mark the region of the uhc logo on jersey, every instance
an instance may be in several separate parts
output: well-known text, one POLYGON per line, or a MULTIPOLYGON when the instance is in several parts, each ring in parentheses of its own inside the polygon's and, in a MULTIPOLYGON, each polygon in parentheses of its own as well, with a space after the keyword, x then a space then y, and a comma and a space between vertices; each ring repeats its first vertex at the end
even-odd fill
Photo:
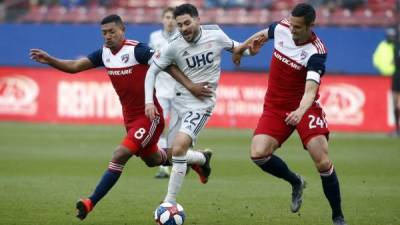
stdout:
POLYGON ((186 58, 186 62, 189 68, 201 67, 206 65, 209 64, 213 63, 213 52, 208 52, 208 53, 196 55, 189 58, 186 58))

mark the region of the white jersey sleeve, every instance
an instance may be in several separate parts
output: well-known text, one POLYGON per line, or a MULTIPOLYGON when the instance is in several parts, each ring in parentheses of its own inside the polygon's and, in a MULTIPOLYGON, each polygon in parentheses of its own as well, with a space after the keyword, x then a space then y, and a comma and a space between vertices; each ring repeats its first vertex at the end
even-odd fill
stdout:
POLYGON ((149 40, 149 45, 148 43, 149 47, 150 47, 154 49, 156 49, 155 46, 155 40, 156 30, 154 33, 153 31, 150 35, 149 40))
POLYGON ((170 65, 174 62, 175 54, 175 52, 172 45, 171 44, 167 44, 158 52, 154 59, 154 64, 162 70, 164 70, 170 65))
POLYGON ((209 25, 212 26, 217 26, 218 28, 218 32, 217 32, 219 43, 223 49, 228 50, 232 50, 234 46, 238 45, 238 42, 235 41, 228 37, 228 35, 222 30, 221 30, 219 26, 215 25, 209 25))

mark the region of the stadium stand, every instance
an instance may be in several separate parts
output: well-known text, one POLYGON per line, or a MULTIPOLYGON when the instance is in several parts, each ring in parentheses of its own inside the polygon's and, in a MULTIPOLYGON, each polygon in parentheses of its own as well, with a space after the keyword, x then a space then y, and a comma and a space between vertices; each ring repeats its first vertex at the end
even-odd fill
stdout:
MULTIPOLYGON (((0 3, 0 22, 37 23, 96 23, 103 17, 108 14, 117 13, 123 17, 127 23, 157 23, 163 7, 177 5, 189 1, 179 0, 5 0, 0 3)), ((289 10, 292 5, 303 1, 297 0, 255 0, 251 1, 237 0, 195 0, 190 2, 199 7, 201 16, 204 23, 234 24, 263 24, 277 20, 288 14, 289 10)), ((399 16, 396 4, 396 0, 343 0, 339 1, 331 0, 309 0, 308 2, 316 7, 319 18, 318 25, 356 26, 388 26, 395 23, 399 16)))

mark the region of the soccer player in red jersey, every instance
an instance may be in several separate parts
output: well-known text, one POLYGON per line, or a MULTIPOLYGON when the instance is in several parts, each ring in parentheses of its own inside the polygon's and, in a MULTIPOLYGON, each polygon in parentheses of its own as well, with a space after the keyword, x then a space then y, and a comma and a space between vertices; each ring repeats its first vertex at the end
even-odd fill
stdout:
MULTIPOLYGON (((121 144, 115 150, 108 167, 92 195, 88 198, 79 200, 76 205, 78 218, 83 220, 93 208, 107 193, 112 188, 119 178, 127 161, 134 155, 139 157, 150 167, 169 164, 168 159, 167 150, 157 148, 157 143, 164 128, 164 118, 157 115, 155 119, 151 120, 144 113, 145 106, 144 101, 145 97, 144 84, 145 77, 153 56, 154 50, 150 48, 146 45, 137 41, 125 39, 125 27, 121 18, 117 15, 111 15, 104 18, 101 23, 101 28, 105 43, 102 48, 81 59, 73 60, 64 60, 53 57, 44 51, 39 49, 30 49, 30 57, 34 60, 40 63, 47 64, 59 70, 69 73, 76 73, 101 66, 105 67, 114 88, 119 97, 122 107, 125 128, 127 133, 121 144)), ((184 76, 182 72, 175 66, 167 68, 168 73, 174 76, 184 76)), ((196 96, 201 96, 200 92, 207 93, 207 90, 201 90, 201 83, 197 92, 191 92, 196 96)), ((162 110, 155 96, 154 101, 158 111, 162 114, 162 110)), ((185 80, 184 77, 178 80, 185 80)))
POLYGON ((325 71, 325 64, 327 56, 327 51, 324 45, 312 30, 316 15, 314 8, 310 5, 302 3, 295 6, 289 18, 272 24, 267 28, 256 33, 234 50, 233 61, 239 66, 242 53, 247 48, 253 55, 258 53, 260 49, 267 40, 273 40, 274 50, 270 68, 268 90, 265 96, 264 109, 254 133, 251 146, 251 160, 264 171, 279 178, 284 179, 292 185, 292 194, 291 211, 295 213, 300 209, 305 181, 303 177, 292 172, 283 160, 273 154, 296 129, 303 143, 303 147, 307 150, 320 174, 324 193, 330 204, 332 211, 332 220, 334 225, 346 225, 341 207, 341 200, 339 182, 332 162, 328 156, 328 138, 329 132, 324 113, 318 101, 319 96, 318 92, 321 78, 325 71))

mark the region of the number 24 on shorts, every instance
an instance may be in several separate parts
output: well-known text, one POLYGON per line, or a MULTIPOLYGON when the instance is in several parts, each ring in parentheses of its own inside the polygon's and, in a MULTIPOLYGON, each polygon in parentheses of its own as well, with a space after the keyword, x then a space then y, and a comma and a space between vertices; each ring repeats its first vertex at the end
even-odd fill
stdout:
POLYGON ((328 127, 327 120, 326 122, 325 118, 322 118, 318 116, 319 117, 315 117, 314 115, 308 115, 308 117, 310 120, 309 124, 309 128, 312 129, 319 127, 321 128, 328 127))

